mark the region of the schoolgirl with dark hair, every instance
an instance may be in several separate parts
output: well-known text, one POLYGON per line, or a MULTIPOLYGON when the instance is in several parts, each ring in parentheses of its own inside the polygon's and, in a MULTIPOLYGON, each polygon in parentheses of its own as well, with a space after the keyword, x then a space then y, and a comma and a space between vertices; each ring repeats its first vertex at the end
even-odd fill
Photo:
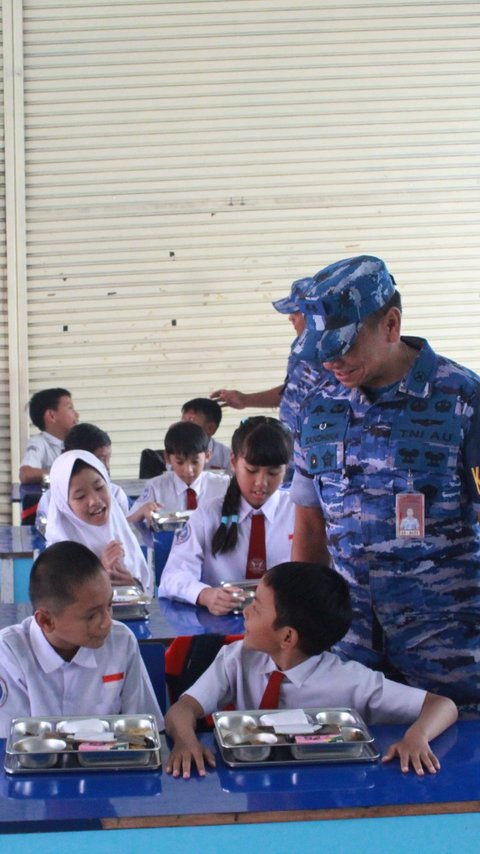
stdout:
POLYGON ((280 489, 292 450, 292 435, 277 419, 259 416, 244 419, 234 433, 232 439, 231 467, 234 472, 224 498, 217 498, 205 504, 193 513, 187 525, 177 533, 161 579, 159 595, 204 606, 213 614, 226 614, 234 607, 239 590, 234 588, 222 589, 221 582, 260 578, 270 566, 289 560, 294 522, 294 509, 287 490, 280 489))

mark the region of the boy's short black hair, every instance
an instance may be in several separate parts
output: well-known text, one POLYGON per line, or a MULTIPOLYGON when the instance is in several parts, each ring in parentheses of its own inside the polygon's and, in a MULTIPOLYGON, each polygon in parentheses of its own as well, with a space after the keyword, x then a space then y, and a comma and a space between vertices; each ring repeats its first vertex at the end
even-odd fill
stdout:
POLYGON ((66 451, 71 450, 84 450, 93 453, 99 448, 107 447, 111 446, 110 435, 95 425, 88 423, 78 423, 71 428, 64 440, 64 447, 66 451))
POLYGON ((57 409, 61 397, 66 396, 71 398, 71 393, 67 390, 63 388, 50 388, 39 391, 33 395, 29 403, 29 413, 32 423, 40 430, 44 430, 44 414, 49 409, 57 409))
POLYGON ((209 437, 200 426, 192 422, 180 422, 173 423, 165 435, 164 443, 165 451, 167 455, 176 454, 181 455, 187 458, 202 453, 207 453, 209 446, 209 437))
POLYGON ((352 612, 348 582, 334 570, 321 564, 302 562, 286 562, 271 568, 263 577, 266 585, 272 588, 277 616, 273 628, 291 627, 298 632, 299 646, 305 655, 317 655, 329 649, 334 644, 341 640, 351 626, 352 612))
POLYGON ((217 427, 220 425, 222 418, 222 408, 217 402, 207 398, 198 397, 184 403, 181 410, 182 415, 189 411, 197 413, 198 412, 206 416, 207 421, 215 423, 217 427))
POLYGON ((31 569, 29 585, 29 597, 34 611, 40 607, 45 607, 57 614, 75 601, 78 588, 88 580, 92 579, 100 572, 105 571, 98 557, 84 545, 70 541, 62 541, 47 547, 36 559, 31 569))

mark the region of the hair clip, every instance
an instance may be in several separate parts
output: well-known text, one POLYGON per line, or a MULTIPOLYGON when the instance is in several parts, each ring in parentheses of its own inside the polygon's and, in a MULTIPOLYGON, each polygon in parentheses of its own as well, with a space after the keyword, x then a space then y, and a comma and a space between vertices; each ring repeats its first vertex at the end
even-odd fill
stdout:
POLYGON ((229 517, 225 516, 222 516, 221 519, 221 524, 227 525, 229 517))
POLYGON ((232 524, 238 524, 239 519, 238 515, 233 515, 229 517, 232 524))

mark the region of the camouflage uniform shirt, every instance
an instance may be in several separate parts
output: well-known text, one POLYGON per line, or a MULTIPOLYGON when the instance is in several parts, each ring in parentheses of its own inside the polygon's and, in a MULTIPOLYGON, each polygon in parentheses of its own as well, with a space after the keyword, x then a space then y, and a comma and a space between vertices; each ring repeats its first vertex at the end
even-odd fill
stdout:
POLYGON ((435 353, 422 339, 403 339, 420 352, 404 379, 368 398, 361 388, 346 389, 328 372, 304 400, 298 417, 295 456, 296 470, 291 493, 292 501, 303 506, 320 506, 325 519, 329 549, 336 567, 350 583, 355 621, 339 649, 366 664, 379 666, 383 655, 409 682, 448 694, 459 703, 477 702, 480 711, 480 562, 477 514, 480 510, 480 378, 471 371, 435 353), (425 496, 425 535, 422 539, 396 537, 395 495, 412 489, 425 496))

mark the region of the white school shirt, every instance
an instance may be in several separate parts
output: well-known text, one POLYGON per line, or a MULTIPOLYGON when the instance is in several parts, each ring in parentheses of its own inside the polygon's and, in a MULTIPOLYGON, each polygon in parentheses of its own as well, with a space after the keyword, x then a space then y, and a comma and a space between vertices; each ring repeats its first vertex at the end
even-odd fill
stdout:
MULTIPOLYGON (((110 489, 112 496, 116 500, 125 516, 129 515, 129 500, 124 490, 118 485, 110 481, 110 489)), ((50 490, 48 489, 42 494, 37 507, 35 523, 37 525, 39 524, 41 519, 47 516, 50 499, 50 490)))
POLYGON ((106 642, 98 649, 80 648, 72 661, 67 662, 53 649, 32 615, 21 623, 5 628, 0 633, 0 738, 8 737, 11 719, 15 717, 74 715, 151 714, 156 717, 159 727, 163 729, 163 718, 141 656, 136 638, 124 624, 114 621, 106 642))
MULTIPOLYGON (((411 723, 419 716, 427 691, 397 683, 355 661, 344 661, 334 654, 325 652, 309 658, 287 671, 280 687, 279 708, 351 708, 356 710, 367 724, 390 723, 411 723)), ((266 653, 245 648, 242 640, 222 647, 214 661, 199 679, 185 693, 195 698, 207 715, 232 703, 240 710, 258 709, 271 673, 278 669, 273 661, 266 653)))
POLYGON ((209 443, 209 450, 211 453, 211 457, 206 463, 206 469, 212 470, 215 469, 221 469, 227 472, 231 473, 231 463, 230 461, 231 449, 212 437, 209 443))
POLYGON ((240 501, 237 544, 234 550, 213 556, 211 549, 212 538, 220 523, 223 498, 209 502, 193 512, 187 524, 175 534, 170 554, 161 577, 159 596, 177 599, 194 604, 205 587, 219 587, 221 581, 237 581, 245 579, 251 526, 251 514, 261 512, 265 515, 266 569, 290 559, 293 535, 295 509, 286 490, 276 490, 261 507, 256 510, 242 497, 240 501))
MULTIPOLYGON (((187 485, 172 469, 147 481, 141 495, 137 498, 129 512, 129 516, 146 503, 154 501, 159 503, 170 512, 187 510, 187 485)), ((198 505, 215 498, 224 496, 230 480, 229 475, 204 471, 199 476, 190 486, 196 492, 198 505)))
POLYGON ((43 431, 41 433, 29 438, 24 455, 19 466, 26 466, 49 469, 55 460, 61 453, 64 447, 64 441, 47 432, 43 431))

